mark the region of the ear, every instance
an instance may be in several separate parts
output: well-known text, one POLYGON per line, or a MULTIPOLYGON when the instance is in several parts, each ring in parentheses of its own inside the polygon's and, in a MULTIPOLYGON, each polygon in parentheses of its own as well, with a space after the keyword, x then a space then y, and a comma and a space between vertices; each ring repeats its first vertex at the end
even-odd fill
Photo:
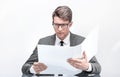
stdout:
POLYGON ((71 21, 69 24, 69 28, 72 26, 73 22, 71 21))

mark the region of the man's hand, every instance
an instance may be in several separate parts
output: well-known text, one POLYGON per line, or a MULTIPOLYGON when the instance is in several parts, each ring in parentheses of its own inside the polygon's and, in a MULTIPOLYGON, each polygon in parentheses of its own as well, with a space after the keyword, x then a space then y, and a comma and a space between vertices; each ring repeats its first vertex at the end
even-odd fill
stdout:
POLYGON ((89 68, 89 64, 87 60, 87 57, 85 51, 83 53, 83 57, 81 58, 70 58, 67 60, 68 62, 69 63, 74 67, 78 69, 85 70, 87 70, 89 68))
POLYGON ((38 62, 34 62, 33 64, 33 68, 36 73, 37 74, 38 74, 48 68, 47 67, 45 64, 38 62))

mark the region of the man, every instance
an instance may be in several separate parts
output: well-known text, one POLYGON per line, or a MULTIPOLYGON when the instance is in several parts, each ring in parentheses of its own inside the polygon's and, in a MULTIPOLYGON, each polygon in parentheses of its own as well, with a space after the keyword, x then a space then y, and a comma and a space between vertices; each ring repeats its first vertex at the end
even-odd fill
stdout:
MULTIPOLYGON (((84 40, 85 38, 81 36, 74 34, 70 32, 70 27, 71 27, 73 22, 72 21, 72 13, 71 9, 67 6, 60 6, 58 7, 57 7, 53 13, 52 17, 53 19, 53 20, 52 24, 55 31, 55 34, 50 36, 48 36, 39 40, 38 44, 49 45, 70 46, 75 46, 81 44, 84 40)), ((97 76, 99 77, 99 75, 101 71, 101 67, 97 60, 95 56, 88 62, 86 57, 86 53, 84 51, 83 56, 81 59, 77 58, 71 58, 66 61, 69 63, 69 64, 77 69, 83 70, 82 72, 76 75, 76 76, 85 77, 89 77, 90 75, 90 77, 94 76, 93 77, 97 76)), ((34 51, 33 52, 33 53, 23 66, 22 69, 23 74, 24 74, 23 76, 29 75, 38 74, 43 71, 47 69, 47 66, 45 64, 38 61, 38 55, 37 46, 34 51)))

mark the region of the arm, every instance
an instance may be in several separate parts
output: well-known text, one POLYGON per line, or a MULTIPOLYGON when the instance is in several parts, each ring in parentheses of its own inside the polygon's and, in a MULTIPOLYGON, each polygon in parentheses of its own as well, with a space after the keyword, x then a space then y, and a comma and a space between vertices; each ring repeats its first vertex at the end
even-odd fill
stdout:
MULTIPOLYGON (((90 63, 92 67, 92 71, 88 72, 88 73, 99 74, 101 71, 101 66, 97 60, 95 56, 88 62, 90 63)), ((86 72, 88 71, 84 71, 82 72, 86 72)))
POLYGON ((88 62, 87 59, 87 57, 84 51, 83 53, 83 57, 81 58, 72 58, 68 59, 68 61, 71 65, 77 69, 83 70, 81 71, 83 72, 79 74, 86 74, 84 75, 89 74, 99 74, 101 71, 101 67, 97 60, 95 56, 88 62), (88 70, 90 67, 91 65, 91 68, 88 72, 88 70))
POLYGON ((22 67, 22 73, 25 74, 33 74, 31 73, 30 73, 30 69, 34 62, 38 62, 38 54, 37 47, 36 47, 33 52, 29 59, 28 59, 22 67))
POLYGON ((77 74, 76 75, 76 76, 85 77, 89 77, 90 74, 90 77, 92 76, 93 77, 100 77, 101 67, 97 60, 95 56, 88 62, 91 64, 92 68, 92 70, 88 72, 89 71, 82 71, 81 73, 77 74))
MULTIPOLYGON (((33 65, 34 66, 34 62, 35 64, 36 65, 35 61, 36 62, 38 62, 38 54, 37 45, 33 52, 29 59, 28 59, 22 67, 22 70, 23 74, 32 74, 30 71, 31 66, 33 65)), ((54 39, 50 40, 50 39, 55 37, 55 35, 51 36, 50 36, 39 40, 38 44, 50 45, 54 45, 54 39)), ((47 67, 44 65, 43 66, 42 66, 41 65, 42 69, 41 70, 45 69, 47 67), (44 66, 45 68, 43 68, 43 67, 44 66)), ((39 64, 43 64, 44 63, 40 63, 40 61, 38 65, 39 66, 39 64)), ((33 68, 35 71, 36 67, 33 67, 33 68)), ((41 68, 39 68, 39 69, 40 69, 41 68)))

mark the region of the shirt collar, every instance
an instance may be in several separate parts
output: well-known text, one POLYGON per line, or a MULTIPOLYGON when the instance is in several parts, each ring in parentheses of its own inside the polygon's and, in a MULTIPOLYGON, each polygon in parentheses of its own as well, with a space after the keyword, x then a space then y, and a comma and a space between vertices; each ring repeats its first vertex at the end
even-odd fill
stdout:
MULTIPOLYGON (((64 41, 64 45, 69 46, 70 46, 70 33, 68 33, 67 37, 62 41, 64 41)), ((56 45, 60 45, 60 41, 61 41, 56 35, 56 45)))

